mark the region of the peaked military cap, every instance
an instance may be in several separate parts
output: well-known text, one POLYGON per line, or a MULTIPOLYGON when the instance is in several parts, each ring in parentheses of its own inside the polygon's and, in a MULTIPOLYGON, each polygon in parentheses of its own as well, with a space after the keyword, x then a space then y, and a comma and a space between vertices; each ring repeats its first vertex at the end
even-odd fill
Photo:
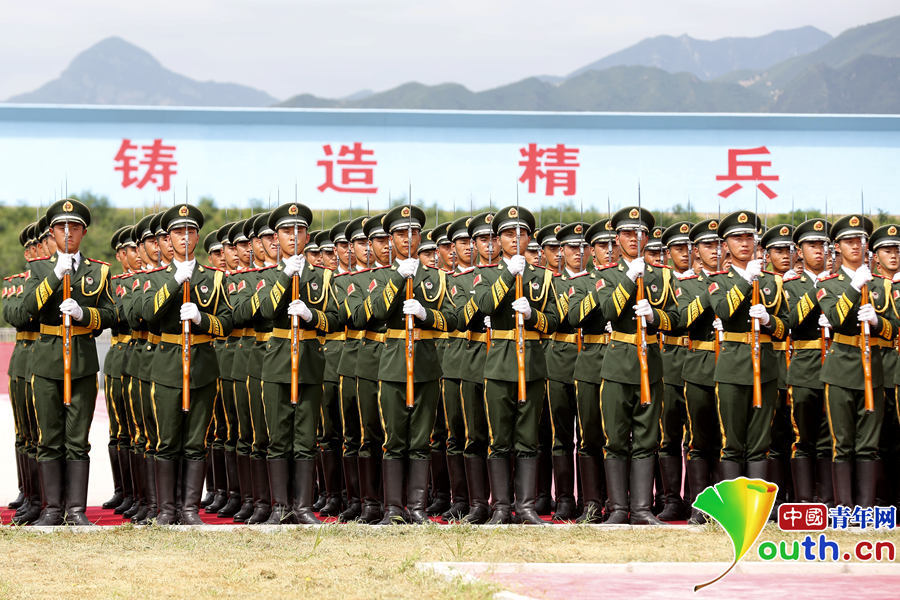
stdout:
POLYGON ((346 230, 347 226, 350 222, 349 220, 345 220, 339 222, 330 229, 330 238, 334 244, 341 243, 348 243, 348 238, 346 235, 346 230))
POLYGON ((50 235, 50 230, 49 219, 45 213, 36 223, 32 223, 33 229, 32 231, 33 241, 37 242, 50 235))
POLYGON ((663 250, 662 237, 664 230, 661 226, 654 226, 648 235, 648 239, 644 249, 656 252, 663 250))
POLYGON ((389 210, 382 218, 382 227, 386 232, 391 233, 399 229, 405 229, 411 227, 415 229, 422 229, 426 223, 427 219, 425 212, 417 206, 413 205, 402 205, 389 210))
POLYGON ((720 239, 718 234, 719 224, 718 219, 706 219, 691 227, 689 234, 691 242, 696 243, 717 241, 720 239))
POLYGON ((794 229, 791 225, 785 224, 776 224, 767 230, 761 238, 761 244, 764 248, 788 246, 793 246, 793 235, 794 229))
POLYGON ((223 245, 232 245, 228 237, 228 234, 231 228, 236 222, 229 222, 222 225, 216 232, 216 237, 219 243, 223 245))
POLYGON ((448 244, 450 243, 450 239, 448 237, 448 228, 451 222, 444 222, 434 227, 433 232, 434 230, 433 236, 437 245, 448 244))
POLYGON ((115 230, 111 237, 110 241, 110 245, 111 249, 115 252, 121 249, 124 245, 122 240, 123 234, 132 227, 124 226, 126 227, 121 227, 115 230))
POLYGON ((138 221, 135 227, 135 230, 138 234, 137 241, 141 242, 156 235, 154 231, 151 227, 151 223, 155 215, 152 213, 144 216, 138 221))
POLYGON ((677 245, 690 243, 690 232, 693 224, 687 221, 680 221, 671 225, 664 230, 661 240, 664 246, 669 247, 677 245))
POLYGON ((793 233, 793 241, 798 245, 805 241, 819 241, 826 242, 830 240, 831 225, 825 218, 816 218, 805 221, 796 227, 793 233))
POLYGON ((867 217, 857 214, 852 214, 841 218, 835 222, 831 230, 831 236, 834 241, 849 237, 869 236, 873 233, 874 226, 873 222, 867 217))
POLYGON ((493 222, 495 218, 494 214, 490 212, 482 212, 470 218, 467 223, 466 229, 468 237, 473 238, 483 235, 491 235, 493 232, 493 222))
POLYGON ((295 203, 285 203, 273 210, 270 214, 268 221, 269 228, 275 231, 283 227, 310 227, 313 223, 313 214, 310 208, 303 204, 295 203))
POLYGON ((896 224, 889 224, 880 227, 873 232, 869 240, 869 245, 872 250, 876 250, 880 247, 887 246, 896 246, 900 245, 900 231, 896 224))
POLYGON ((28 225, 22 229, 19 235, 19 242, 21 246, 26 247, 34 243, 33 232, 36 223, 33 222, 28 225))
POLYGON ((623 208, 614 213, 610 220, 610 224, 613 230, 617 231, 624 230, 634 230, 641 229, 649 233, 655 224, 655 218, 649 210, 635 206, 623 208))
POLYGON ((89 208, 84 204, 76 199, 66 198, 53 203, 46 211, 46 215, 48 219, 48 225, 52 227, 55 223, 72 222, 79 223, 86 227, 90 226, 91 220, 91 216, 89 208))
POLYGON ((530 251, 539 252, 542 250, 541 246, 534 237, 530 238, 526 249, 530 251))
POLYGON ((265 212, 253 217, 253 236, 260 238, 266 235, 274 235, 275 232, 269 227, 268 220, 271 214, 270 212, 265 212))
POLYGON ((374 237, 384 237, 389 235, 384 229, 382 225, 382 219, 385 215, 385 213, 381 213, 364 219, 363 228, 366 238, 370 239, 374 237))
POLYGON ((615 232, 611 227, 609 219, 602 219, 589 227, 585 235, 587 241, 591 245, 610 242, 615 239, 615 232))
POLYGON ((223 246, 221 242, 218 240, 217 235, 218 231, 214 230, 206 235, 203 242, 203 246, 205 251, 208 255, 215 251, 222 250, 223 246))
POLYGON ((535 217, 529 210, 523 207, 508 206, 498 210, 494 217, 492 224, 494 232, 498 234, 505 230, 517 227, 524 229, 530 234, 535 230, 535 217))
POLYGON ((552 223, 538 229, 534 234, 534 238, 538 244, 542 247, 547 245, 552 246, 560 245, 560 241, 558 238, 558 234, 565 224, 559 223, 552 223))
POLYGON ((360 239, 366 239, 367 236, 363 228, 363 224, 366 220, 368 218, 364 216, 360 216, 349 221, 346 226, 344 232, 345 237, 348 241, 353 242, 360 239))
POLYGON ((331 230, 324 230, 317 233, 315 237, 315 243, 320 250, 334 250, 334 243, 331 238, 331 230))
POLYGON ((303 249, 303 252, 318 252, 320 249, 316 242, 316 236, 322 232, 318 230, 313 230, 308 232, 308 238, 306 244, 303 249))
POLYGON ((153 233, 156 237, 167 235, 168 232, 162 227, 162 220, 163 212, 159 212, 154 215, 150 222, 150 228, 153 233))
POLYGON ((451 242, 455 242, 457 239, 462 238, 471 237, 467 228, 472 217, 464 216, 453 221, 448 225, 447 236, 451 242))
POLYGON ((123 247, 136 247, 137 244, 134 235, 135 231, 135 226, 125 226, 123 232, 120 236, 119 241, 123 247))
POLYGON ((249 242, 249 238, 244 233, 245 220, 238 220, 228 229, 228 238, 231 244, 235 245, 239 243, 249 242))
POLYGON ((561 227, 556 231, 555 236, 560 245, 575 245, 582 246, 585 242, 585 234, 589 228, 588 223, 582 222, 576 222, 561 227))
POLYGON ((437 244, 434 238, 434 229, 430 229, 422 232, 421 241, 416 253, 420 253, 424 251, 437 250, 437 244))
POLYGON ((763 225, 757 214, 750 211, 736 211, 727 215, 720 220, 718 224, 718 234, 720 238, 724 239, 729 236, 750 233, 759 234, 763 225))
POLYGON ((195 206, 188 204, 179 204, 168 209, 164 212, 161 223, 164 230, 168 232, 177 227, 195 227, 198 231, 203 228, 204 218, 200 209, 195 206))
POLYGON ((252 238, 257 237, 255 233, 254 227, 256 216, 251 216, 242 222, 242 234, 247 240, 251 240, 252 238))

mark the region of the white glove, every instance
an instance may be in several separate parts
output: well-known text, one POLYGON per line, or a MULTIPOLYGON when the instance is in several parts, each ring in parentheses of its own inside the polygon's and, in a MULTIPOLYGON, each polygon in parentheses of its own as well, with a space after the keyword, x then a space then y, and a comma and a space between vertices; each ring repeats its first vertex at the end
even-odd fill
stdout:
POLYGON ((643 258, 639 257, 632 261, 626 273, 627 276, 634 282, 636 278, 644 273, 645 268, 645 264, 643 258))
POLYGON ((511 274, 515 276, 521 275, 524 271, 526 265, 526 261, 524 255, 516 255, 509 259, 508 265, 508 269, 511 274))
POLYGON ((860 291, 865 284, 873 279, 871 272, 868 266, 864 265, 861 265, 854 274, 851 280, 851 285, 855 290, 860 291))
POLYGON ((653 323, 654 319, 654 315, 653 310, 648 300, 646 298, 637 302, 637 303, 634 307, 636 317, 644 317, 647 323, 653 323))
POLYGON ((892 281, 893 282, 900 282, 900 271, 899 271, 893 276, 892 281))
POLYGON ((751 282, 761 274, 762 270, 762 259, 755 259, 748 262, 747 266, 743 275, 744 279, 749 282, 751 282))
POLYGON ((298 255, 289 257, 285 259, 284 273, 290 277, 299 274, 303 266, 304 257, 298 254, 298 255))
POLYGON ((427 315, 425 309, 417 299, 409 299, 404 301, 403 310, 404 315, 414 315, 418 320, 423 321, 426 319, 427 315))
POLYGON ((788 270, 783 276, 783 281, 789 281, 795 279, 799 277, 799 273, 798 273, 794 270, 788 270))
POLYGON ((749 317, 759 319, 761 325, 766 326, 770 323, 770 316, 766 310, 765 306, 761 304, 755 304, 750 307, 749 312, 749 317))
POLYGON ((76 321, 81 321, 83 317, 83 310, 74 299, 69 298, 62 301, 60 305, 61 314, 68 315, 76 321))
POLYGON ((196 264, 196 260, 192 260, 177 264, 174 276, 176 283, 180 285, 186 281, 190 280, 196 264))
POLYGON ((820 314, 819 318, 818 319, 818 323, 819 327, 831 328, 831 325, 827 317, 823 314, 820 314))
POLYGON ((483 321, 484 323, 485 328, 490 329, 491 327, 491 321, 490 316, 485 316, 483 321))
POLYGON ((298 316, 306 322, 312 321, 312 314, 310 310, 303 301, 298 299, 291 302, 288 306, 288 314, 291 316, 298 316))
POLYGON ((683 273, 679 276, 678 275, 678 279, 683 279, 687 278, 692 277, 695 275, 693 269, 689 269, 683 273))
POLYGON ((715 330, 721 333, 724 329, 723 324, 720 318, 716 317, 713 322, 712 325, 715 330))
POLYGON ((180 312, 180 321, 190 320, 195 324, 199 325, 201 320, 201 315, 196 303, 189 302, 182 304, 180 312))
POLYGON ((604 328, 606 332, 611 334, 613 331, 613 329, 610 321, 607 321, 605 326, 604 328))
POLYGON ((397 271, 402 277, 407 278, 413 277, 416 273, 419 262, 418 259, 411 259, 400 260, 398 266, 397 271))
POLYGON ((58 279, 62 279, 67 272, 71 274, 73 270, 74 258, 74 254, 59 253, 56 266, 54 268, 54 272, 58 279))
POLYGON ((866 322, 873 326, 877 326, 878 322, 877 314, 872 304, 863 304, 858 311, 858 321, 861 323, 866 322))
POLYGON ((519 297, 519 298, 512 302, 512 308, 518 313, 522 314, 525 320, 529 319, 532 313, 532 309, 529 302, 527 298, 523 297, 519 297))

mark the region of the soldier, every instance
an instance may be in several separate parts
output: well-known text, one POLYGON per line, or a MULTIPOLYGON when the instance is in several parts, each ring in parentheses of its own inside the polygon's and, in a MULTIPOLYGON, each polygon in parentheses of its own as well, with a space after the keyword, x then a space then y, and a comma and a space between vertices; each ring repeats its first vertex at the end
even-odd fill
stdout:
MULTIPOLYGON (((661 422, 662 442, 658 459, 664 494, 664 508, 656 517, 662 521, 679 521, 689 517, 687 507, 681 494, 683 465, 682 448, 688 423, 684 392, 685 384, 682 375, 686 356, 689 352, 690 340, 687 329, 679 324, 669 333, 661 337, 662 347, 663 375, 665 394, 661 412, 661 422)), ((660 238, 661 246, 667 249, 672 259, 673 271, 676 281, 673 289, 678 293, 678 284, 683 278, 693 276, 691 269, 691 248, 690 231, 693 224, 686 221, 680 221, 671 225, 663 231, 660 238)))
POLYGON ((248 220, 247 233, 251 243, 252 257, 251 268, 262 268, 270 264, 269 251, 274 257, 274 248, 270 249, 274 244, 274 234, 270 235, 268 240, 263 240, 259 234, 263 223, 268 220, 269 212, 256 215, 248 220))
POLYGON ((611 508, 608 524, 661 524, 651 512, 653 477, 659 443, 659 418, 664 390, 662 382, 662 362, 656 338, 656 331, 670 332, 673 328, 675 303, 670 268, 647 266, 641 256, 642 244, 655 223, 652 214, 637 207, 625 207, 612 216, 611 221, 622 256, 617 264, 601 270, 596 285, 571 311, 577 311, 575 324, 593 333, 601 322, 609 321, 612 329, 611 340, 605 352, 601 373, 600 407, 606 443, 604 448, 606 480, 611 508), (642 398, 638 357, 637 317, 646 321, 646 349, 650 390, 648 398, 642 398), (636 281, 641 276, 647 296, 638 302, 636 281), (630 486, 628 463, 630 458, 630 486), (628 510, 630 490, 630 518, 628 510))
POLYGON ((206 433, 212 420, 213 402, 216 394, 217 360, 211 342, 214 337, 228 334, 232 327, 232 312, 225 290, 223 273, 198 264, 193 254, 204 219, 200 210, 191 205, 181 204, 165 210, 161 226, 169 233, 175 254, 173 262, 143 284, 141 313, 147 324, 160 328, 160 341, 152 351, 152 379, 151 400, 157 435, 155 462, 158 505, 157 525, 176 524, 176 488, 183 489, 180 522, 187 525, 200 525, 199 504, 205 476, 206 433), (184 324, 190 321, 190 406, 185 405, 181 364, 184 324), (189 285, 190 302, 183 302, 185 285, 189 285))
MULTIPOLYGON (((772 429, 768 461, 768 480, 776 484, 779 488, 775 505, 773 509, 773 515, 777 515, 777 506, 788 500, 792 483, 785 475, 790 473, 790 464, 791 446, 794 436, 791 420, 788 396, 787 373, 791 350, 789 337, 787 341, 771 343, 776 356, 778 368, 778 392, 772 429)), ((761 242, 773 273, 784 278, 796 276, 793 270, 793 226, 786 224, 775 224, 762 235, 761 242)))
POLYGON ((896 333, 897 319, 888 279, 872 275, 867 264, 866 242, 873 229, 872 222, 863 215, 853 214, 839 219, 831 228, 831 237, 841 257, 840 271, 819 280, 817 295, 819 306, 834 331, 833 343, 826 356, 820 376, 825 386, 826 405, 832 439, 834 500, 836 505, 868 507, 874 505, 879 438, 884 414, 883 374, 883 356, 876 348, 890 345, 896 333), (865 324, 869 326, 870 336, 868 350, 871 362, 871 383, 867 382, 862 368, 861 331, 865 324), (871 385, 872 393, 871 405, 865 398, 867 385, 871 385), (867 290, 869 303, 862 303, 862 291, 867 290))
POLYGON ((516 519, 526 523, 543 524, 536 510, 538 431, 547 374, 546 363, 540 343, 540 334, 552 334, 558 325, 560 312, 551 272, 540 267, 528 266, 521 252, 527 245, 530 234, 534 228, 534 216, 526 209, 510 206, 499 211, 492 221, 492 229, 499 237, 504 259, 495 267, 480 267, 473 282, 475 293, 465 307, 467 323, 489 315, 492 329, 492 348, 487 354, 484 372, 486 413, 490 435, 489 458, 489 476, 495 502, 490 524, 511 523, 512 482, 510 458, 515 458, 516 519), (523 322, 525 397, 519 399, 516 359, 518 314, 523 322), (516 280, 520 276, 522 295, 518 297, 516 280))
POLYGON ((620 253, 620 249, 615 242, 616 237, 615 232, 611 227, 609 219, 603 219, 592 225, 594 243, 592 241, 593 256, 593 260, 591 264, 591 268, 596 270, 618 261, 620 253))
MULTIPOLYGON (((697 250, 698 268, 696 274, 680 277, 675 290, 679 313, 678 326, 687 333, 689 351, 684 354, 680 377, 684 382, 683 392, 688 426, 688 443, 687 464, 688 484, 691 494, 687 501, 692 505, 698 494, 715 481, 721 449, 721 431, 714 383, 718 343, 717 337, 722 326, 713 309, 708 288, 711 276, 723 273, 718 271, 720 250, 719 223, 716 219, 707 219, 691 227, 689 231, 690 241, 697 250)), ((705 513, 692 507, 689 523, 702 524, 706 522, 705 513)))
POLYGON ((433 229, 428 229, 420 233, 422 241, 417 251, 417 259, 423 264, 433 269, 437 268, 437 244, 433 237, 433 229))
POLYGON ((447 233, 450 223, 449 221, 438 225, 434 229, 434 235, 438 248, 438 267, 443 269, 450 273, 454 272, 456 259, 453 243, 450 240, 447 233))
POLYGON ((91 221, 90 210, 75 199, 63 199, 48 207, 47 216, 58 251, 47 260, 31 262, 31 273, 24 286, 24 311, 40 322, 40 336, 33 345, 32 384, 38 434, 37 457, 46 505, 35 525, 47 526, 64 524, 91 525, 85 514, 89 466, 89 430, 96 400, 98 364, 94 336, 115 322, 115 309, 109 290, 109 265, 83 256, 79 249, 91 221), (65 322, 70 322, 71 346, 71 398, 63 399, 63 342, 65 322), (71 290, 61 289, 65 274, 71 277, 71 290))
POLYGON ((396 259, 389 268, 373 272, 363 309, 376 320, 386 323, 387 329, 378 369, 379 386, 378 403, 385 435, 383 465, 385 513, 380 525, 409 521, 420 523, 427 521, 426 506, 426 491, 429 469, 429 442, 435 419, 439 394, 438 382, 441 372, 434 344, 434 333, 455 329, 456 315, 448 295, 445 272, 420 265, 418 260, 410 257, 416 250, 426 218, 422 210, 414 206, 399 206, 386 213, 382 220, 382 228, 390 235, 396 259), (410 314, 414 319, 414 398, 407 398, 407 373, 405 354, 406 323, 410 314), (409 300, 401 288, 412 285, 414 297, 409 300), (408 474, 404 474, 404 463, 409 460, 408 474), (405 503, 403 496, 404 487, 407 491, 405 503))
POLYGON ((654 226, 650 232, 648 238, 647 243, 642 253, 645 263, 654 264, 665 264, 665 247, 662 241, 662 235, 665 228, 658 226, 654 226))
POLYGON ((317 332, 330 333, 337 328, 337 308, 331 292, 331 272, 308 263, 299 250, 307 243, 307 228, 312 222, 312 211, 300 203, 286 203, 271 212, 268 227, 277 233, 283 259, 276 268, 264 270, 263 285, 258 287, 250 301, 262 318, 272 322, 273 328, 266 350, 262 373, 264 402, 269 442, 267 459, 273 505, 267 524, 291 523, 314 524, 320 522, 312 510, 316 447, 316 427, 322 398, 324 361, 321 343, 317 340, 317 332), (291 381, 292 323, 299 328, 299 357, 297 377, 296 404, 292 403, 291 381), (293 458, 293 506, 288 501, 289 467, 293 458))
POLYGON ((320 250, 316 242, 316 238, 321 232, 317 230, 309 231, 309 238, 303 250, 303 255, 304 253, 307 262, 315 266, 322 266, 320 250))
POLYGON ((757 236, 762 224, 757 215, 748 211, 736 211, 723 218, 718 226, 719 237, 724 239, 731 256, 731 264, 726 272, 711 275, 708 290, 712 308, 722 322, 724 332, 715 373, 716 391, 723 436, 720 468, 723 480, 742 476, 765 479, 768 473, 767 457, 771 441, 771 426, 777 400, 778 368, 772 342, 784 340, 787 335, 787 309, 783 294, 781 277, 763 270, 762 260, 757 257, 757 236), (754 319, 759 322, 760 398, 754 398, 754 376, 752 368, 753 338, 752 328, 754 319), (759 284, 759 302, 754 304, 752 290, 755 281, 759 284))
POLYGON ((800 276, 784 280, 785 295, 790 309, 789 325, 793 347, 793 353, 787 374, 792 426, 795 433, 791 453, 791 467, 795 497, 797 502, 813 502, 815 497, 832 507, 833 502, 831 441, 825 409, 825 398, 821 374, 825 351, 824 345, 826 334, 830 337, 829 324, 819 305, 817 294, 817 283, 830 274, 825 269, 825 257, 831 226, 825 219, 819 218, 802 222, 794 231, 792 239, 799 248, 805 269, 800 276))

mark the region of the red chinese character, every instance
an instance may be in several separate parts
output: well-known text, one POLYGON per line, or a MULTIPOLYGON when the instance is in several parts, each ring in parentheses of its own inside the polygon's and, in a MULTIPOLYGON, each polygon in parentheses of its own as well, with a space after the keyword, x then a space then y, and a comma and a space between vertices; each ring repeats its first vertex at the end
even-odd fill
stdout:
POLYGON ((143 157, 137 164, 146 167, 142 178, 138 179, 134 175, 140 167, 134 164, 137 157, 129 153, 138 149, 137 145, 132 143, 130 139, 124 139, 114 159, 119 165, 113 169, 122 172, 122 188, 128 187, 135 184, 138 189, 142 189, 149 183, 154 183, 159 192, 170 190, 170 178, 178 172, 173 168, 178 165, 174 157, 175 146, 162 145, 162 139, 155 139, 152 144, 139 147, 143 152, 143 157))
MULTIPOLYGON (((764 145, 756 148, 744 149, 728 149, 728 175, 716 175, 716 181, 757 181, 757 187, 770 199, 776 198, 777 194, 761 181, 779 181, 779 175, 763 175, 762 171, 763 167, 771 167, 771 161, 761 160, 740 160, 739 157, 745 155, 769 155, 770 151, 764 145), (738 168, 749 168, 750 172, 739 173, 738 168)), ((740 183, 736 183, 719 193, 721 197, 726 198, 743 187, 740 183)))
MULTIPOLYGON (((341 146, 336 158, 328 158, 318 161, 317 165, 325 168, 325 182, 317 187, 320 192, 330 189, 340 192, 361 193, 375 193, 379 189, 374 184, 374 168, 377 164, 377 160, 366 158, 374 156, 374 150, 363 149, 361 142, 355 142, 352 147, 345 145, 341 146), (338 167, 340 172, 339 181, 335 181, 335 163, 338 167)), ((327 144, 322 147, 326 157, 333 157, 334 153, 331 144, 327 144)))
POLYGON ((528 193, 536 193, 537 179, 546 179, 545 195, 554 196, 557 188, 562 188, 563 195, 570 196, 576 194, 576 167, 581 166, 577 161, 578 148, 570 148, 558 143, 555 147, 539 148, 532 142, 527 148, 520 148, 519 153, 525 159, 518 162, 524 169, 519 181, 528 184, 528 193))

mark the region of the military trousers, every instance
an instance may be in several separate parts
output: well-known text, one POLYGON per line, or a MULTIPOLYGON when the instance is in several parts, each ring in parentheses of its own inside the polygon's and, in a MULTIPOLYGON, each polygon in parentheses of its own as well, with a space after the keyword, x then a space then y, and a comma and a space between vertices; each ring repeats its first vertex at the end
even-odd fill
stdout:
POLYGON ((342 375, 339 382, 340 404, 340 411, 342 442, 342 455, 348 457, 358 457, 360 449, 361 436, 359 408, 356 391, 356 378, 342 375))
POLYGON ((575 425, 577 410, 575 383, 567 383, 551 379, 547 381, 547 391, 549 402, 549 413, 552 435, 552 455, 557 456, 572 456, 575 448, 575 425))
POLYGON ((448 441, 448 430, 446 420, 446 416, 443 407, 443 379, 439 383, 439 392, 441 396, 438 400, 438 407, 436 413, 435 421, 431 435, 430 446, 431 452, 446 453, 448 441))
POLYGON ((213 422, 207 437, 208 444, 213 448, 218 449, 223 449, 225 441, 227 437, 227 421, 225 413, 224 402, 222 389, 223 381, 217 378, 216 385, 216 395, 214 399, 213 416, 213 422))
POLYGON ((664 388, 664 398, 660 416, 662 440, 660 448, 660 455, 681 457, 687 426, 687 410, 684 395, 684 384, 677 385, 665 383, 664 388))
POLYGON ((600 396, 601 384, 585 381, 575 380, 577 412, 577 423, 579 432, 578 455, 599 458, 603 458, 603 451, 606 441, 603 430, 602 418, 600 408, 600 396))
POLYGON ((357 398, 360 423, 360 441, 359 456, 366 457, 380 457, 383 452, 384 433, 381 421, 378 404, 378 386, 380 382, 362 377, 357 377, 357 398))
POLYGON ((223 448, 228 452, 232 452, 236 451, 238 432, 238 424, 234 390, 234 380, 227 378, 221 378, 220 393, 221 391, 223 409, 225 424, 225 436, 223 440, 223 448))
POLYGON ((775 411, 772 426, 772 430, 769 455, 769 458, 778 460, 789 458, 792 451, 792 445, 795 437, 791 415, 791 410, 789 392, 787 389, 779 389, 778 392, 775 411))
POLYGON ((144 453, 151 455, 155 455, 158 442, 158 433, 153 411, 152 392, 152 383, 144 380, 135 380, 140 382, 140 402, 144 436, 145 440, 144 453))
POLYGON ((381 381, 379 386, 378 403, 380 417, 384 433, 383 456, 385 460, 410 458, 411 459, 428 459, 431 451, 430 440, 437 412, 440 390, 438 381, 418 382, 414 384, 414 407, 408 408, 406 404, 406 382, 381 381))
POLYGON ((63 397, 63 380, 52 379, 32 375, 32 386, 35 416, 38 436, 36 457, 38 461, 64 460, 75 461, 88 461, 90 448, 89 434, 95 406, 98 387, 97 375, 93 374, 83 377, 71 381, 71 404, 65 407, 63 397))
POLYGON ((461 379, 460 384, 460 396, 464 429, 464 447, 463 452, 464 456, 486 458, 488 451, 489 439, 484 397, 484 384, 461 379))
POLYGON ((816 389, 800 386, 790 386, 789 393, 792 425, 795 433, 795 437, 792 447, 792 458, 799 457, 806 457, 830 460, 832 456, 831 440, 826 411, 824 389, 816 389))
POLYGON ((605 439, 604 458, 630 459, 637 460, 657 455, 660 442, 660 425, 659 420, 663 402, 664 388, 662 380, 650 384, 650 402, 646 405, 641 404, 640 385, 604 380, 601 385, 600 396, 600 408, 605 439))
POLYGON ((29 428, 26 407, 26 397, 25 384, 23 379, 10 377, 8 381, 8 387, 14 422, 15 448, 16 452, 20 454, 25 454, 28 446, 32 443, 29 428))
POLYGON ((721 460, 741 463, 758 461, 767 459, 771 440, 771 432, 778 392, 777 379, 761 383, 762 395, 760 408, 753 408, 753 386, 719 382, 716 386, 717 402, 723 437, 722 442, 721 460))
POLYGON ((251 454, 251 458, 263 460, 267 458, 269 442, 263 398, 263 384, 262 380, 251 375, 247 380, 247 384, 249 399, 250 420, 252 432, 251 454))
POLYGON ((317 447, 316 430, 323 390, 322 383, 307 384, 299 383, 297 404, 291 404, 291 396, 290 383, 283 383, 264 381, 263 386, 263 398, 269 442, 267 459, 297 459, 304 460, 315 459, 317 447))
POLYGON ((252 450, 253 438, 253 429, 251 413, 249 392, 247 378, 240 380, 233 380, 233 392, 235 411, 235 415, 237 430, 234 435, 235 439, 235 451, 243 456, 250 456, 252 450))
POLYGON ((145 450, 147 441, 146 435, 144 429, 142 404, 141 403, 141 381, 136 377, 128 375, 123 377, 123 385, 126 391, 126 396, 128 412, 130 417, 131 425, 130 431, 132 435, 132 452, 139 454, 143 454, 145 450))
POLYGON ((121 378, 107 375, 105 379, 105 392, 110 425, 110 437, 109 446, 124 450, 130 448, 130 440, 128 424, 128 415, 121 378))
POLYGON ((511 456, 522 458, 533 458, 537 456, 539 448, 539 429, 543 406, 546 396, 546 388, 543 380, 526 381, 526 396, 524 404, 518 401, 518 383, 492 379, 485 379, 484 388, 484 399, 489 438, 488 458, 505 458, 511 456))
POLYGON ((688 420, 688 433, 689 437, 688 452, 688 459, 704 459, 711 462, 718 461, 722 447, 722 436, 715 391, 715 387, 711 385, 703 385, 685 380, 684 393, 685 404, 688 420))
POLYGON ((206 460, 207 451, 206 446, 207 435, 212 422, 213 404, 216 392, 215 382, 190 390, 190 407, 186 413, 182 408, 182 389, 163 385, 153 382, 150 393, 155 424, 157 431, 156 457, 165 460, 181 460, 201 461, 206 460))
POLYGON ((450 455, 460 455, 464 454, 466 443, 466 429, 461 390, 461 379, 445 378, 441 380, 442 392, 442 411, 447 432, 446 452, 450 455))
POLYGON ((827 413, 832 439, 834 462, 848 462, 853 460, 870 461, 877 459, 881 428, 884 415, 884 395, 881 387, 873 388, 874 404, 874 411, 870 413, 865 412, 864 391, 826 384, 825 389, 827 413))
POLYGON ((324 381, 323 386, 323 397, 320 408, 318 442, 321 450, 341 453, 342 435, 340 415, 341 406, 340 387, 338 381, 324 381))

